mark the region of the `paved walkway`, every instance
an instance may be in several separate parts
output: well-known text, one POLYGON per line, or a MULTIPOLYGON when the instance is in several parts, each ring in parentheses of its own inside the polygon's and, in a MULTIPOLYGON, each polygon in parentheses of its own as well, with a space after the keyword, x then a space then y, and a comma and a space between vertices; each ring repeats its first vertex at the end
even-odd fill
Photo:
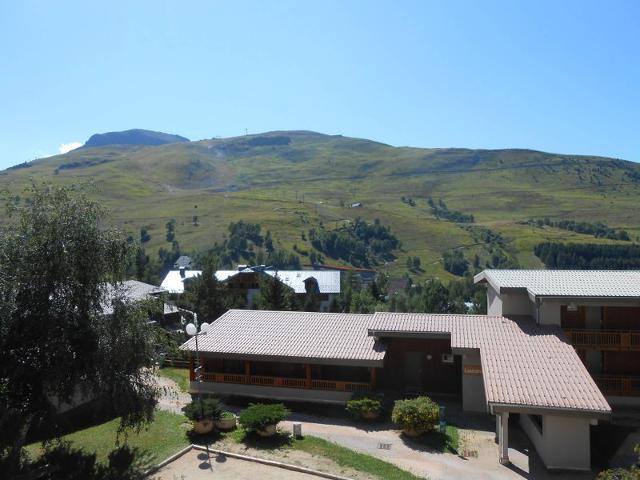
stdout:
POLYGON ((460 437, 460 452, 465 453, 467 457, 451 453, 444 453, 431 450, 420 444, 403 437, 393 424, 383 423, 366 426, 356 426, 349 422, 334 418, 326 418, 300 414, 293 414, 291 420, 282 423, 282 427, 291 432, 293 422, 301 422, 303 434, 311 435, 323 438, 360 452, 374 456, 394 464, 419 476, 427 477, 431 480, 504 479, 558 479, 585 480, 594 478, 593 474, 548 473, 535 451, 530 450, 530 443, 522 431, 515 425, 510 425, 510 446, 509 453, 511 465, 505 466, 498 463, 498 447, 494 440, 495 434, 491 429, 495 424, 492 417, 485 415, 473 415, 465 414, 463 418, 452 418, 458 415, 451 412, 449 419, 458 425, 466 425, 459 429, 460 437))
MULTIPOLYGON (((345 419, 294 413, 289 420, 281 423, 281 428, 291 431, 293 422, 302 422, 303 435, 311 435, 326 439, 360 452, 375 456, 431 480, 466 480, 471 478, 481 480, 545 479, 560 480, 587 480, 593 478, 593 474, 554 474, 547 472, 524 434, 514 422, 510 426, 510 444, 509 455, 512 465, 504 466, 498 463, 498 447, 494 439, 495 423, 492 416, 463 413, 456 408, 447 406, 447 419, 460 427, 460 453, 466 456, 429 450, 420 444, 404 438, 392 423, 378 423, 358 426, 345 419)), ((190 401, 190 395, 181 391, 172 380, 158 376, 158 383, 164 391, 157 407, 180 414, 182 407, 190 401)), ((237 408, 228 409, 237 412, 237 408)))
POLYGON ((175 381, 162 376, 157 375, 155 376, 158 386, 160 387, 161 393, 158 403, 157 408, 174 413, 182 413, 182 407, 191 402, 191 395, 180 390, 175 381))

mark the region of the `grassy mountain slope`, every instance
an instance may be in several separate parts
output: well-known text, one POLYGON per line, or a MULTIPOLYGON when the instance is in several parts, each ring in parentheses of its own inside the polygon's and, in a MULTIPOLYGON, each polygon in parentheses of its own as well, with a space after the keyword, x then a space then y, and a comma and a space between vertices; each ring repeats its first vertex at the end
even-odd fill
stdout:
POLYGON ((154 146, 111 146, 84 148, 0 172, 0 188, 18 196, 31 181, 92 185, 92 194, 111 209, 114 221, 137 237, 140 227, 149 226, 152 239, 145 247, 151 251, 165 245, 165 223, 172 218, 177 219, 176 238, 184 249, 201 248, 223 238, 229 222, 242 219, 261 223, 283 247, 311 250, 301 234, 322 221, 328 229, 359 216, 370 221, 376 218, 389 225, 404 244, 395 262, 379 267, 399 275, 405 271, 406 255, 420 256, 426 275, 450 276, 442 268, 441 253, 459 247, 470 260, 477 254, 483 263, 492 256, 491 248, 481 240, 484 229, 501 234, 504 253, 517 259, 521 266, 536 267, 541 265, 532 252, 533 245, 544 240, 569 240, 579 242, 612 242, 551 227, 539 228, 524 224, 529 217, 605 222, 612 227, 627 229, 634 241, 640 233, 640 164, 607 158, 551 154, 526 150, 429 149, 393 147, 372 141, 300 131, 293 131, 154 146), (475 224, 457 224, 434 217, 426 201, 429 196, 444 199, 449 209, 475 215, 475 224), (401 201, 402 196, 413 197, 415 207, 401 201), (363 208, 346 208, 352 202, 362 202, 363 208), (200 226, 192 225, 192 215, 198 215, 200 226))

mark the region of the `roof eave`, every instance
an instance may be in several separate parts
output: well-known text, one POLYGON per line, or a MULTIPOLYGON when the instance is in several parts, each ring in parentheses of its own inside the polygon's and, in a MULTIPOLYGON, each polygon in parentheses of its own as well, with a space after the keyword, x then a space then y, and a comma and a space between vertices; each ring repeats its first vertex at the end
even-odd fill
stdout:
MULTIPOLYGON (((296 356, 287 356, 265 355, 239 353, 219 352, 210 352, 200 350, 199 354, 204 357, 213 358, 219 358, 237 360, 248 360, 277 362, 296 363, 320 365, 349 366, 374 367, 380 368, 384 366, 384 358, 376 359, 337 358, 310 357, 296 356)), ((195 351, 185 347, 187 345, 182 345, 180 349, 186 351, 195 351)))
POLYGON ((593 410, 569 407, 550 407, 530 405, 496 402, 487 402, 491 413, 499 413, 503 412, 531 414, 538 415, 553 415, 555 414, 563 416, 580 417, 603 420, 609 420, 611 417, 611 409, 607 410, 593 410))

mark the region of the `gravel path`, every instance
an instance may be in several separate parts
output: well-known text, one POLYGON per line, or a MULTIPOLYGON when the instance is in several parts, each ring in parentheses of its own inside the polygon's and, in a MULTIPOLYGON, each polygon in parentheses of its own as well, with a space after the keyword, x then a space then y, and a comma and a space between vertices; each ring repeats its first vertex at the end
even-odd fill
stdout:
POLYGON ((161 390, 161 395, 156 408, 174 413, 182 413, 182 407, 189 403, 191 400, 191 396, 187 393, 180 390, 175 381, 165 377, 156 375, 156 379, 157 383, 161 390))

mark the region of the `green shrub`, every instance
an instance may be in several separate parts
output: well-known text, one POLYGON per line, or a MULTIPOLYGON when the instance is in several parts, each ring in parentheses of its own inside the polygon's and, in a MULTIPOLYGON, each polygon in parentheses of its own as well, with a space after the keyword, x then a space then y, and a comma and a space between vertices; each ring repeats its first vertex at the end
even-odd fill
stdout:
POLYGON ((349 400, 346 404, 345 410, 350 417, 357 419, 362 419, 367 414, 374 414, 378 415, 380 413, 382 406, 380 400, 365 397, 364 398, 349 400))
POLYGON ((249 407, 242 411, 239 416, 239 421, 245 429, 251 431, 262 430, 267 426, 276 424, 286 418, 290 413, 288 409, 282 404, 250 404, 249 407))
POLYGON ((186 405, 182 410, 186 417, 193 421, 198 421, 206 419, 216 420, 220 419, 223 411, 219 400, 212 398, 205 398, 203 399, 197 399, 186 405))
POLYGON ((228 419, 235 418, 235 414, 233 412, 227 411, 223 411, 221 415, 220 419, 228 419))
POLYGON ((433 430, 439 425, 439 406, 428 397, 425 396, 412 399, 400 400, 396 400, 392 413, 392 421, 398 424, 405 430, 414 430, 420 432, 424 432, 433 430))

